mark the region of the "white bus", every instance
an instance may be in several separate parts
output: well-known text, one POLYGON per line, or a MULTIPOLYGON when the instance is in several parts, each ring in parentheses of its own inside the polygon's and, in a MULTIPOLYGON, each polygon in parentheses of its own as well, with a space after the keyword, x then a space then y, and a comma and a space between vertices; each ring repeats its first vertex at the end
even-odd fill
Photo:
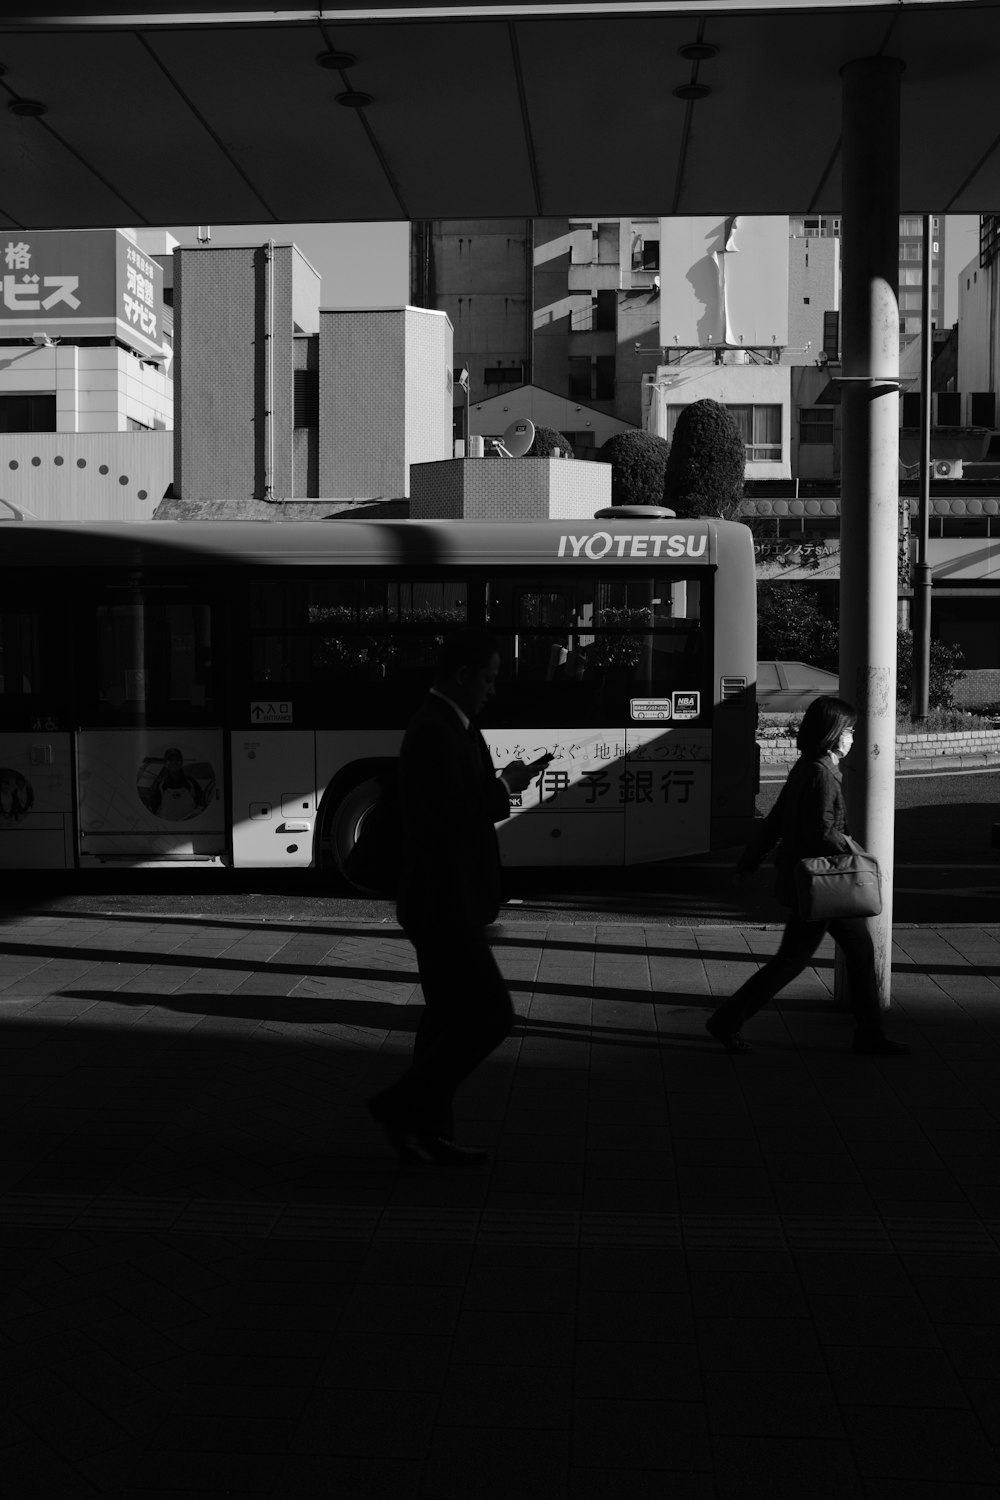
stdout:
MULTIPOLYGON (((753 816, 755 789, 755 580, 751 534, 745 526, 716 520, 603 518, 523 523, 330 520, 300 523, 5 524, 0 531, 0 869, 191 865, 351 871, 373 807, 393 794, 394 763, 407 719, 426 690, 443 633, 463 625, 487 627, 501 642, 502 674, 482 727, 498 768, 514 757, 554 756, 497 831, 507 865, 620 865, 662 860, 739 842, 753 816)), ((427 789, 448 818, 448 787, 427 789)))

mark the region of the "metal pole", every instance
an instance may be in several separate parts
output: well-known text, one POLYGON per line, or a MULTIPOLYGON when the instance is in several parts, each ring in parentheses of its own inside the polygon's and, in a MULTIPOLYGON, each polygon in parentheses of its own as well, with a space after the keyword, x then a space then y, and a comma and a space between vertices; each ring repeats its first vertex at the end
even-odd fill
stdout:
MULTIPOLYGON (((840 689, 859 714, 854 749, 843 765, 852 833, 880 860, 883 876, 883 912, 868 921, 875 947, 881 1004, 889 1004, 890 987, 895 758, 895 710, 898 513, 898 273, 900 60, 866 57, 842 68, 843 272, 843 414, 840 615, 840 689)), ((846 999, 846 974, 838 962, 836 986, 839 999, 846 999)))
POLYGON ((931 216, 926 213, 923 217, 923 267, 921 345, 921 453, 916 556, 913 572, 912 618, 911 719, 915 724, 927 719, 929 710, 931 619, 931 569, 928 562, 929 515, 930 507, 933 334, 931 323, 931 300, 933 261, 931 216))

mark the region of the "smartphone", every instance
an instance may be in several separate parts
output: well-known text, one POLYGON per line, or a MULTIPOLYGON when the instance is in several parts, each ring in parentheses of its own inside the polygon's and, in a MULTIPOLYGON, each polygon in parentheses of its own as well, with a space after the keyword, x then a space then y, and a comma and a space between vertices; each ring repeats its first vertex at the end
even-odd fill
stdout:
POLYGON ((550 752, 546 752, 536 760, 530 763, 529 769, 533 771, 537 770, 541 770, 548 766, 554 758, 554 754, 550 752))

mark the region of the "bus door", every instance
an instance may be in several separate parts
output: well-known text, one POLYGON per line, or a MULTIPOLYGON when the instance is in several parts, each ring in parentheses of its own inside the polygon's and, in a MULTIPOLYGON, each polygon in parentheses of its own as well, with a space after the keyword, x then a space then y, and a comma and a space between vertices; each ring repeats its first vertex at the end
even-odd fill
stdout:
POLYGON ((0 870, 71 868, 74 862, 71 743, 66 697, 67 669, 61 603, 33 586, 26 595, 19 595, 16 579, 4 578, 0 598, 0 870))
POLYGON ((81 866, 110 862, 134 864, 222 863, 226 850, 223 743, 212 607, 202 591, 182 582, 150 584, 139 578, 105 582, 91 602, 85 660, 80 662, 82 695, 76 756, 79 818, 79 858, 81 866))

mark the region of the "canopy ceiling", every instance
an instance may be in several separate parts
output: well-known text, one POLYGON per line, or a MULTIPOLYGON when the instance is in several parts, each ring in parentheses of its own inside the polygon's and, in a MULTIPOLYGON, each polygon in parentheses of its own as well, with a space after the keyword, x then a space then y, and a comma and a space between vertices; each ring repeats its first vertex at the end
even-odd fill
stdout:
POLYGON ((708 0, 699 7, 662 0, 639 3, 395 6, 376 3, 314 11, 187 11, 160 16, 112 14, 7 17, 0 30, 0 228, 596 215, 838 212, 841 205, 840 159, 841 66, 850 60, 879 54, 902 59, 901 208, 912 212, 977 213, 1000 208, 1000 0, 827 4, 708 0), (706 61, 688 61, 677 49, 699 40, 719 49, 706 61), (357 59, 339 69, 319 66, 317 56, 334 51, 357 59), (677 98, 673 89, 694 82, 711 91, 697 100, 677 98), (348 91, 371 96, 360 108, 336 102, 348 91), (41 115, 13 113, 25 100, 46 106, 41 115))

